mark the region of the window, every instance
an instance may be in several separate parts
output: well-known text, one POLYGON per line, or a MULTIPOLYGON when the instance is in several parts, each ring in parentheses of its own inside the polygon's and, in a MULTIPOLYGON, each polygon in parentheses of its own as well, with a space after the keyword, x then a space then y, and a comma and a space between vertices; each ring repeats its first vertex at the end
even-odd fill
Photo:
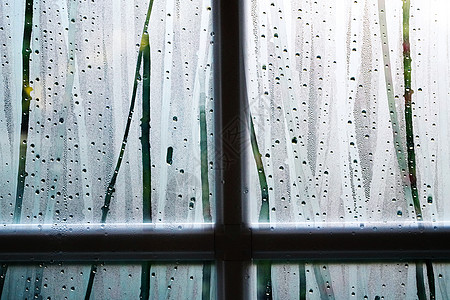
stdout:
POLYGON ((391 1, 219 1, 205 0, 183 1, 41 1, 3 1, 0 5, 0 96, 1 168, 0 184, 1 260, 0 281, 1 298, 170 299, 317 299, 448 298, 449 227, 447 214, 448 132, 448 24, 445 14, 447 2, 391 1))

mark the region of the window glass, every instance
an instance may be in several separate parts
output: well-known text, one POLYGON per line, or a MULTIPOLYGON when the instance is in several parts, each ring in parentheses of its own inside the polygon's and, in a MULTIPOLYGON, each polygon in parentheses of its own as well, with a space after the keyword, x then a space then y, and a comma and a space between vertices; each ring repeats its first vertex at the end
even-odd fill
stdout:
POLYGON ((0 223, 168 222, 211 222, 214 209, 214 196, 213 192, 215 159, 214 153, 213 92, 212 76, 213 60, 213 41, 211 0, 179 1, 120 0, 108 1, 7 1, 0 2, 0 223))
POLYGON ((323 222, 380 221, 400 222, 416 220, 437 221, 449 220, 450 163, 449 136, 449 23, 446 13, 449 5, 448 1, 388 1, 384 0, 340 1, 282 1, 254 0, 248 2, 245 12, 245 66, 248 102, 251 115, 250 135, 251 151, 248 167, 250 171, 251 214, 253 222, 323 222))
POLYGON ((254 280, 252 291, 254 298, 258 295, 258 299, 373 299, 379 300, 384 299, 447 299, 450 292, 449 280, 450 272, 448 263, 433 263, 433 268, 430 261, 408 262, 398 262, 344 263, 335 262, 329 263, 310 262, 288 263, 276 263, 271 265, 267 262, 261 262, 253 266, 253 276, 259 273, 258 281, 254 280))
POLYGON ((172 263, 168 264, 136 263, 125 264, 121 263, 104 263, 96 265, 95 278, 90 285, 91 264, 61 263, 43 263, 38 265, 10 265, 4 283, 2 299, 85 299, 86 294, 90 292, 90 299, 139 299, 143 290, 149 295, 143 299, 215 299, 215 288, 212 283, 215 277, 215 270, 210 263, 200 264, 188 264, 172 263), (142 276, 145 266, 148 266, 148 276, 142 276))

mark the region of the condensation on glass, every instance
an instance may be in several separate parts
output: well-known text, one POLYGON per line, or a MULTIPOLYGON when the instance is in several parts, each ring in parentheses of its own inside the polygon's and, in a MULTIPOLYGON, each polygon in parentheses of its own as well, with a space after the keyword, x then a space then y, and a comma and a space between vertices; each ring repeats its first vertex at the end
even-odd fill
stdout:
POLYGON ((214 197, 213 188, 215 163, 213 109, 213 41, 211 0, 179 1, 150 1, 154 5, 149 8, 149 0, 54 1, 6 0, 0 4, 0 223, 55 223, 124 222, 210 222, 214 211, 214 197))
MULTIPOLYGON (((85 299, 89 284, 89 277, 91 265, 87 264, 61 263, 44 263, 37 265, 11 265, 4 284, 2 299, 85 299)), ((209 273, 205 273, 205 265, 197 264, 175 264, 151 264, 148 285, 148 299, 215 299, 215 288, 211 280, 215 280, 215 269, 210 266, 209 273)), ((141 291, 143 287, 141 280, 141 265, 137 263, 132 264, 114 263, 97 264, 96 279, 93 284, 89 299, 140 299, 141 291)))
POLYGON ((329 263, 309 262, 287 263, 277 263, 270 266, 265 261, 253 265, 251 274, 252 278, 262 269, 268 267, 268 273, 271 277, 262 278, 258 282, 254 279, 251 289, 252 298, 257 299, 366 299, 374 300, 389 299, 448 299, 450 292, 449 278, 450 270, 448 263, 434 263, 434 270, 433 274, 426 267, 426 262, 403 261, 405 262, 392 262, 346 263, 342 264, 338 262, 329 263))
POLYGON ((450 221, 450 142, 449 137, 450 85, 449 40, 448 1, 388 0, 328 1, 285 1, 251 0, 246 7, 245 67, 249 110, 251 115, 250 134, 251 147, 248 164, 250 175, 249 192, 253 222, 365 222, 450 221))

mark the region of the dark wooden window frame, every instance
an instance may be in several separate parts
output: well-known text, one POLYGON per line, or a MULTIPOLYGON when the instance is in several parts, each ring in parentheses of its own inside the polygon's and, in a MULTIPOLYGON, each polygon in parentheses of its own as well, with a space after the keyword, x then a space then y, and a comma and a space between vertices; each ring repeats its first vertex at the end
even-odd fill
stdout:
POLYGON ((272 228, 268 225, 251 226, 245 204, 248 200, 243 188, 246 184, 245 162, 248 155, 245 151, 245 139, 248 135, 248 113, 245 93, 242 44, 243 29, 242 0, 214 0, 216 48, 215 54, 216 146, 219 150, 215 189, 216 193, 216 212, 214 224, 196 225, 194 229, 185 228, 181 225, 131 224, 108 224, 0 225, 0 262, 78 261, 140 261, 144 260, 161 261, 175 260, 182 261, 214 261, 217 272, 217 299, 248 299, 248 271, 252 260, 289 261, 369 261, 430 260, 441 261, 450 259, 450 227, 444 223, 423 222, 401 226, 389 224, 348 224, 341 226, 329 224, 322 227, 296 227, 272 228))

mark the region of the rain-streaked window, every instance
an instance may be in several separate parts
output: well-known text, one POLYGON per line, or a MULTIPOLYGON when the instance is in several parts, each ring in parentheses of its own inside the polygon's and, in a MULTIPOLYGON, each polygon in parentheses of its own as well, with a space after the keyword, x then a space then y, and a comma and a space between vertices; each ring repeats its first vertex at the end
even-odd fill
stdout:
MULTIPOLYGON (((150 1, 146 0, 82 1, 58 1, 6 0, 0 4, 0 224, 54 224, 129 223, 182 223, 187 227, 200 223, 211 223, 215 204, 214 183, 215 153, 214 140, 213 51, 214 41, 211 1, 150 1)), ((180 299, 181 295, 190 299, 207 298, 215 293, 210 286, 213 271, 209 262, 204 263, 159 265, 146 262, 129 264, 91 262, 72 264, 45 263, 33 265, 1 264, 0 293, 2 299, 128 299, 180 299)))
POLYGON ((210 1, 124 1, 2 1, 0 12, 1 67, 0 98, 1 166, 0 173, 0 222, 7 223, 177 222, 211 222, 214 205, 214 150, 213 95, 212 77, 214 36, 210 1))
POLYGON ((249 105, 251 114, 251 129, 254 158, 248 165, 251 172, 252 220, 256 222, 284 223, 307 222, 368 222, 449 221, 448 197, 450 182, 447 177, 450 172, 450 158, 448 134, 449 64, 449 24, 445 12, 449 4, 445 1, 261 1, 250 2, 247 12, 245 65, 249 105))
POLYGON ((445 232, 450 220, 450 137, 449 22, 446 14, 450 6, 445 0, 268 0, 228 1, 236 7, 234 25, 223 20, 224 0, 2 0, 0 4, 0 236, 9 241, 16 235, 27 239, 40 236, 68 252, 48 249, 36 242, 13 254, 14 245, 0 245, 0 299, 223 299, 235 282, 244 282, 248 299, 448 299, 450 294, 448 261, 450 249, 432 244, 401 248, 410 256, 380 256, 374 261, 376 250, 360 247, 354 257, 347 248, 336 245, 303 247, 300 237, 341 234, 379 238, 383 231, 403 236, 416 233, 419 242, 430 232, 445 232), (97 237, 86 253, 69 252, 82 237, 97 237), (293 238, 287 242, 264 247, 257 238, 285 235, 293 238), (134 245, 131 236, 162 244, 134 245), (235 94, 223 90, 224 82, 236 82, 235 94), (100 246, 113 239, 124 243, 105 250, 100 246), (438 259, 420 254, 426 247, 440 255, 438 259), (225 115, 231 105, 243 109, 235 115, 225 115), (303 249, 311 249, 308 257, 294 256, 303 249), (169 247, 179 240, 176 252, 169 247), (233 279, 229 270, 238 272, 233 279))
MULTIPOLYGON (((250 120, 252 159, 248 161, 251 220, 256 226, 268 223, 274 228, 285 226, 302 227, 366 225, 372 223, 383 223, 398 227, 409 223, 430 224, 449 220, 450 157, 449 144, 449 102, 450 98, 449 71, 449 26, 446 1, 374 1, 283 1, 256 0, 247 2, 246 19, 245 69, 250 120)), ((396 299, 448 299, 448 266, 429 261, 380 264, 345 264, 321 262, 280 263, 260 262, 253 267, 258 281, 253 294, 260 299, 396 299)))

